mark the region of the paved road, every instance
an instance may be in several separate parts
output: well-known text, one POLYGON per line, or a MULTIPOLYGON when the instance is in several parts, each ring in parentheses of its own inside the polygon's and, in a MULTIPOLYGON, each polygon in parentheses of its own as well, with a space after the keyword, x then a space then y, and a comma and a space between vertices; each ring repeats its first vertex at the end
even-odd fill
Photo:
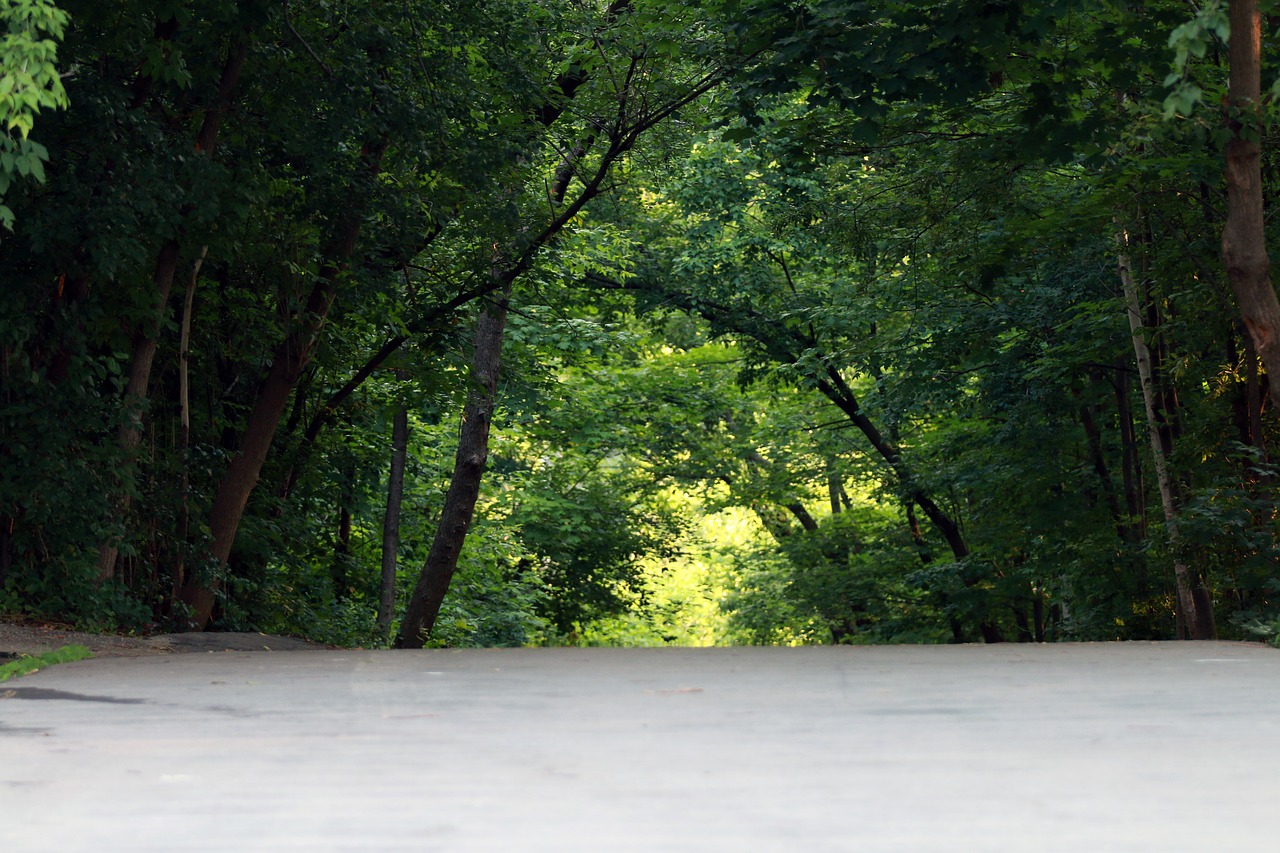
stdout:
POLYGON ((89 661, 61 666, 0 686, 0 835, 0 851, 661 851, 1273 851, 1280 841, 1280 651, 1243 644, 1168 643, 1041 646, 658 650, 497 650, 414 652, 255 652, 89 661))

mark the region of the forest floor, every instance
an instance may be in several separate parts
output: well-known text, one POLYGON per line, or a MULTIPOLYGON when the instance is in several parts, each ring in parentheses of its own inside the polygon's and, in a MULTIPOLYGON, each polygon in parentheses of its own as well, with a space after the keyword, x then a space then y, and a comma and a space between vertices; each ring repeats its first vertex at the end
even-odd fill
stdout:
POLYGON ((67 645, 81 645, 90 649, 96 657, 136 657, 191 652, 325 649, 322 645, 296 638, 247 632, 173 634, 138 636, 87 633, 59 624, 0 615, 0 662, 25 655, 39 655, 67 645))

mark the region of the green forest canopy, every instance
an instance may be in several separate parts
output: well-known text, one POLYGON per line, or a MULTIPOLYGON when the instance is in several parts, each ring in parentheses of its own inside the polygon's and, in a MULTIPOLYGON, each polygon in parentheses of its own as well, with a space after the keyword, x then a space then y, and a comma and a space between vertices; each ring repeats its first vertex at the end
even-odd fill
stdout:
POLYGON ((1267 45, 1280 25, 1274 4, 1031 0, 700 0, 208 0, 203 3, 0 0, 6 36, 0 85, 0 497, 0 610, 125 630, 255 629, 351 644, 444 645, 950 642, 1272 636, 1280 623, 1275 402, 1280 325, 1263 232, 1280 179, 1274 103, 1261 95, 1280 75, 1267 45))

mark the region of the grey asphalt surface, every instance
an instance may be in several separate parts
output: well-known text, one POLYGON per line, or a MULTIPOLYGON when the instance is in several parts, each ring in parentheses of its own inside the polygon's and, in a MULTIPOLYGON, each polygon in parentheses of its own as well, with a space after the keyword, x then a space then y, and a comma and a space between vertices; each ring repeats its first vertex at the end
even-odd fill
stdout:
POLYGON ((60 666, 0 686, 0 851, 1270 851, 1280 849, 1280 653, 1263 646, 1226 643, 706 649, 553 649, 390 652, 324 651, 240 652, 87 661, 60 666))

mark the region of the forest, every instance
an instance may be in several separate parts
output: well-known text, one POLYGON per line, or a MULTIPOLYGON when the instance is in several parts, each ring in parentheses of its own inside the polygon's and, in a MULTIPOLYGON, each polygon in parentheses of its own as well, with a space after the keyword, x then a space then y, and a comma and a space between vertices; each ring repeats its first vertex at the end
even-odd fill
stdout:
POLYGON ((707 645, 1275 638, 1280 628, 1280 471, 1268 450, 1280 436, 1280 312, 1268 262, 1277 159, 1280 4, 1255 0, 158 0, 0 0, 0 225, 0 612, 122 632, 256 630, 354 646, 707 645))

